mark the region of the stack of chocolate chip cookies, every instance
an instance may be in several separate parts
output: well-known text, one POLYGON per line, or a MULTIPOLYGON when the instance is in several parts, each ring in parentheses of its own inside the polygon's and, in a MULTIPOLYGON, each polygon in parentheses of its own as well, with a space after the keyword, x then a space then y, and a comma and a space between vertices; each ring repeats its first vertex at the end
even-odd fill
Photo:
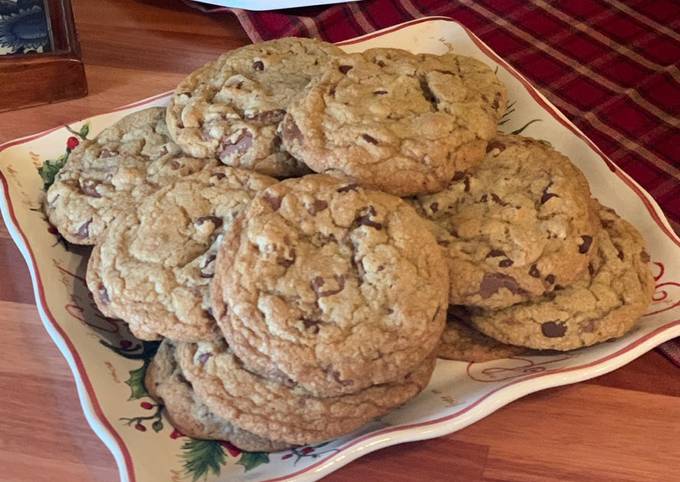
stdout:
POLYGON ((71 243, 93 245, 86 281, 102 314, 124 320, 139 339, 163 341, 145 376, 149 393, 165 404, 167 416, 178 429, 192 437, 227 440, 246 451, 270 451, 328 440, 355 430, 414 398, 429 382, 437 356, 478 362, 534 349, 570 350, 620 336, 632 327, 650 301, 652 285, 642 239, 632 226, 592 199, 586 178, 569 160, 542 141, 496 133, 507 103, 506 89, 486 64, 461 55, 416 55, 397 49, 372 49, 360 54, 345 54, 335 46, 310 39, 287 38, 240 48, 195 71, 179 84, 168 106, 135 112, 75 149, 46 195, 45 208, 50 220, 71 243))

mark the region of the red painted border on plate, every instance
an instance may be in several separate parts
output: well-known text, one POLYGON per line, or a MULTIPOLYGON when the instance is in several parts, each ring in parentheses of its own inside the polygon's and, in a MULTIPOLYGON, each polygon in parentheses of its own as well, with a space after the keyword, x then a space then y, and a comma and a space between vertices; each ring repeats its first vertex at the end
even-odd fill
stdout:
MULTIPOLYGON (((9 185, 4 175, 0 171, 0 177, 5 193, 5 198, 12 221, 28 252, 35 276, 40 300, 51 325, 61 336, 74 360, 79 374, 98 419, 114 439, 120 449, 125 461, 127 474, 131 482, 136 480, 132 458, 125 443, 104 415, 81 359, 72 342, 58 324, 50 311, 46 301, 42 282, 35 258, 26 236, 17 221, 9 195, 9 185)), ((595 366, 627 352, 653 337, 675 326, 680 325, 680 320, 675 320, 658 328, 616 352, 594 361, 577 367, 567 367, 549 372, 537 373, 509 383, 493 390, 467 407, 447 416, 419 423, 388 428, 373 432, 354 439, 331 456, 296 472, 266 481, 268 482, 281 481, 307 472, 331 460, 349 448, 372 437, 435 424, 453 419, 469 411, 491 396, 508 387, 530 380, 552 374, 571 372, 595 366)), ((425 17, 408 22, 377 32, 354 39, 338 43, 338 45, 349 45, 387 34, 420 23, 439 20, 452 22, 462 27, 470 39, 487 55, 503 65, 525 88, 530 95, 554 118, 580 138, 601 157, 608 166, 614 165, 595 144, 576 128, 562 118, 554 107, 545 102, 533 86, 462 24, 449 17, 425 17)), ((679 247, 680 242, 663 223, 661 218, 640 188, 617 168, 614 172, 639 197, 658 226, 679 247)), ((30 136, 10 141, 0 145, 0 153, 12 146, 25 143, 44 136, 61 128, 57 127, 30 136)), ((146 99, 122 106, 106 113, 110 113, 147 104, 168 95, 171 90, 146 99)))

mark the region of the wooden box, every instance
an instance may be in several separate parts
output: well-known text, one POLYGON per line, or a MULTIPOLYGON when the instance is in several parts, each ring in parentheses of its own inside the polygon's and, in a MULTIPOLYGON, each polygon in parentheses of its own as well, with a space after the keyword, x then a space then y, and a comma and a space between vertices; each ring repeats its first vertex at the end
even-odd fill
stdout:
POLYGON ((0 111, 4 111, 54 102, 85 96, 87 92, 87 85, 71 7, 70 0, 0 0, 0 111))

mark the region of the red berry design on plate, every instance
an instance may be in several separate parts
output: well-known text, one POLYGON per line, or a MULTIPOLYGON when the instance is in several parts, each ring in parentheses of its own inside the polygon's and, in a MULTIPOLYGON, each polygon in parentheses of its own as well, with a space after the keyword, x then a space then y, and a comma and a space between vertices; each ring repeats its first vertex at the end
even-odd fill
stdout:
POLYGON ((176 429, 174 429, 170 435, 170 438, 173 439, 173 440, 178 438, 184 436, 184 434, 176 429))
POLYGON ((152 403, 144 401, 145 402, 141 402, 140 405, 143 409, 149 410, 153 408, 154 406, 152 403))
POLYGON ((72 136, 68 138, 67 143, 67 149, 72 151, 74 149, 78 146, 80 142, 76 137, 72 136))
POLYGON ((240 455, 241 454, 241 450, 229 442, 221 441, 220 440, 220 445, 227 450, 227 451, 231 457, 236 457, 240 455))
POLYGON ((140 430, 138 431, 144 432, 146 431, 146 427, 140 423, 138 423, 135 425, 135 429, 140 430))
POLYGON ((306 455, 314 451, 314 448, 312 447, 304 447, 301 451, 302 454, 306 455))
POLYGON ((284 460, 289 458, 292 457, 293 454, 291 453, 289 453, 285 455, 281 458, 284 460))

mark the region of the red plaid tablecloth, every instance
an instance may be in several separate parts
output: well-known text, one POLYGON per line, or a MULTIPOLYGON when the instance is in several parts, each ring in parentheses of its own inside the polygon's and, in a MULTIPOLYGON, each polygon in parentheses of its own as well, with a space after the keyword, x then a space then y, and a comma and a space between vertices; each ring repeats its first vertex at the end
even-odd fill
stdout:
MULTIPOLYGON (((680 3, 676 0, 582 0, 575 2, 553 2, 542 0, 365 0, 361 2, 281 11, 255 12, 192 4, 207 12, 233 12, 253 42, 288 36, 309 36, 337 42, 420 17, 434 15, 452 17, 471 30, 526 77, 540 90, 617 164, 642 185, 660 204, 676 232, 680 232, 680 3)), ((680 366, 680 337, 661 346, 659 350, 680 366)))

